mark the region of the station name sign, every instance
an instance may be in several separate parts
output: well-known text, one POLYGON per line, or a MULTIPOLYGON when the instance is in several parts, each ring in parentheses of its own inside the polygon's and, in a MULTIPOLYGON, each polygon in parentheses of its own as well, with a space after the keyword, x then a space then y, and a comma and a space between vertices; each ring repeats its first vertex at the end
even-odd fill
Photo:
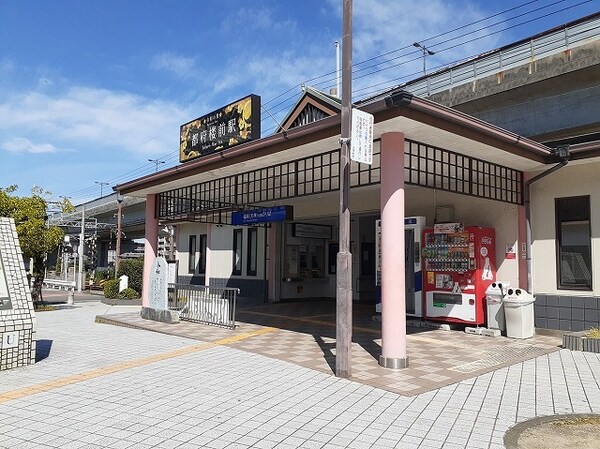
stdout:
POLYGON ((225 149, 252 140, 260 138, 261 131, 260 108, 260 97, 256 95, 250 95, 226 106, 189 122, 180 127, 180 162, 184 162, 225 149))
POLYGON ((232 225, 250 225, 255 224, 289 220, 293 220, 293 206, 274 206, 274 207, 255 209, 253 210, 236 212, 232 213, 232 225))

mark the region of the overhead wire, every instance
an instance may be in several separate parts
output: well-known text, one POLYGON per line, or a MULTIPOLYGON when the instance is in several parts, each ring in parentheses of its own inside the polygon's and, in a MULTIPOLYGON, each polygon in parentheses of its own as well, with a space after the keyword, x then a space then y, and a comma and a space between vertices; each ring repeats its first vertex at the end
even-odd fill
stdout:
MULTIPOLYGON (((420 52, 414 49, 412 44, 391 50, 382 54, 354 64, 354 68, 387 55, 401 51, 410 49, 411 51, 380 63, 357 69, 353 69, 353 75, 359 72, 372 68, 381 66, 381 64, 414 54, 419 54, 418 56, 394 65, 379 69, 358 77, 353 77, 353 81, 389 69, 413 62, 420 59, 420 52)), ((449 35, 457 31, 469 28, 476 24, 484 22, 508 12, 516 10, 540 1, 541 0, 532 0, 523 4, 512 7, 487 17, 436 35, 422 40, 423 43, 441 37, 449 35)), ((549 4, 523 13, 507 19, 503 21, 497 22, 470 32, 457 36, 435 44, 437 46, 466 36, 503 23, 514 20, 541 10, 545 9, 568 0, 559 0, 549 4)), ((270 108, 273 116, 287 109, 287 105, 292 99, 297 97, 297 94, 286 98, 270 108), (276 110, 279 106, 284 106, 276 110)), ((330 75, 337 74, 337 71, 334 71, 306 80, 303 84, 318 80, 330 75)), ((317 87, 337 81, 337 77, 322 80, 315 84, 317 87)), ((329 84, 325 86, 325 90, 334 86, 334 84, 329 84)), ((280 94, 277 98, 290 92, 293 88, 287 90, 284 94, 280 94)), ((353 94, 361 90, 354 89, 353 94)), ((266 130, 277 128, 273 126, 266 130)), ((264 122, 268 118, 263 118, 264 122)))
MULTIPOLYGON (((540 16, 488 33, 484 36, 479 36, 442 48, 437 48, 444 44, 455 42, 460 39, 493 27, 516 20, 527 15, 547 9, 558 4, 563 3, 568 0, 559 0, 554 2, 508 18, 463 34, 430 44, 430 48, 436 48, 436 53, 440 53, 530 23, 534 22, 553 15, 589 3, 594 0, 586 0, 540 16)), ((394 64, 382 66, 390 62, 421 52, 412 49, 413 45, 408 45, 403 47, 397 48, 364 60, 354 64, 353 75, 371 69, 376 69, 360 76, 353 76, 353 81, 358 80, 420 60, 420 56, 394 64), (408 49, 411 51, 365 67, 360 67, 365 64, 408 49)), ((316 87, 322 86, 334 87, 337 80, 338 71, 334 70, 295 84, 288 89, 263 103, 263 107, 279 100, 276 104, 272 104, 269 110, 273 116, 290 109, 292 100, 298 98, 299 94, 293 92, 300 86, 312 83, 316 87), (334 79, 330 77, 336 75, 334 79)), ((541 0, 531 0, 453 29, 421 40, 419 42, 430 42, 458 31, 467 29, 491 19, 536 3, 541 0)), ((138 175, 145 175, 151 173, 153 164, 146 164, 142 166, 131 170, 106 181, 117 182, 138 175)), ((369 91, 380 86, 387 85, 389 90, 390 83, 417 76, 422 72, 417 72, 354 89, 353 93, 369 91)), ((97 187, 91 187, 78 190, 69 194, 71 198, 92 196, 97 187)), ((166 164, 177 162, 179 158, 179 149, 175 152, 169 152, 159 159, 164 160, 166 164)), ((440 68, 459 63, 467 58, 450 63, 441 64, 440 68)), ((274 125, 268 128, 264 128, 262 132, 279 127, 274 125)), ((268 121, 269 117, 263 117, 261 122, 268 121)), ((154 139, 150 137, 146 142, 154 139)), ((394 19, 390 18, 386 22, 394 19)), ((387 89, 379 89, 383 91, 387 89)))

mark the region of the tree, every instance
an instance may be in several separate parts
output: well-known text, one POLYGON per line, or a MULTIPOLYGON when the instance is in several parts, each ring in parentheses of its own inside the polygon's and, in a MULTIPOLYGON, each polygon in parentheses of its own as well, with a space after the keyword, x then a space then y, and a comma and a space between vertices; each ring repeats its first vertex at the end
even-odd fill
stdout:
MULTIPOLYGON (((46 263, 46 255, 58 247, 64 236, 63 229, 54 226, 50 227, 47 224, 47 212, 49 201, 44 198, 49 197, 50 193, 38 187, 33 188, 31 197, 20 197, 13 195, 17 189, 16 184, 5 188, 0 188, 0 216, 14 218, 18 235, 24 259, 33 259, 33 265, 30 269, 32 276, 31 294, 35 304, 43 301, 41 291, 45 273, 46 263)), ((66 212, 74 209, 67 198, 59 202, 53 203, 66 212)))

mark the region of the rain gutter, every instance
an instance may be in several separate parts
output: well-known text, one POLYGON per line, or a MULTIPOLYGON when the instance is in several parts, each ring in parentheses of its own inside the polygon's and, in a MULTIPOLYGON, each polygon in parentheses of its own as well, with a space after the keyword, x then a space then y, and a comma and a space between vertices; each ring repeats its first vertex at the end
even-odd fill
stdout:
MULTIPOLYGON (((466 130, 475 131, 483 135, 506 144, 512 147, 519 149, 519 155, 527 158, 546 163, 553 155, 552 150, 547 146, 496 126, 466 114, 462 112, 413 95, 405 91, 399 91, 390 95, 385 100, 387 107, 403 107, 415 110, 426 114, 426 115, 435 119, 441 119, 447 122, 453 123, 466 130)), ((515 151, 506 150, 515 153, 515 151)))

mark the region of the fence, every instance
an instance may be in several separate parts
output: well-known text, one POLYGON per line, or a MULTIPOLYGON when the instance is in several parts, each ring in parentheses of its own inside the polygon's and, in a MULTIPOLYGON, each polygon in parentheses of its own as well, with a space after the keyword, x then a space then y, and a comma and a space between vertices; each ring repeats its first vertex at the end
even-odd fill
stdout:
POLYGON ((524 41, 493 51, 488 55, 478 57, 471 61, 460 63, 449 69, 440 71, 414 81, 409 81, 401 87, 414 95, 426 97, 442 91, 513 68, 532 63, 547 56, 567 51, 581 45, 597 40, 600 32, 600 16, 595 15, 591 19, 574 23, 570 26, 539 35, 529 40, 524 41))
POLYGON ((46 288, 53 289, 66 290, 70 290, 74 291, 76 287, 76 282, 72 281, 56 279, 51 279, 45 278, 42 285, 46 288))
POLYGON ((180 284, 169 284, 169 309, 178 310, 180 314, 180 319, 190 321, 221 326, 233 329, 235 324, 236 299, 240 289, 180 284))

